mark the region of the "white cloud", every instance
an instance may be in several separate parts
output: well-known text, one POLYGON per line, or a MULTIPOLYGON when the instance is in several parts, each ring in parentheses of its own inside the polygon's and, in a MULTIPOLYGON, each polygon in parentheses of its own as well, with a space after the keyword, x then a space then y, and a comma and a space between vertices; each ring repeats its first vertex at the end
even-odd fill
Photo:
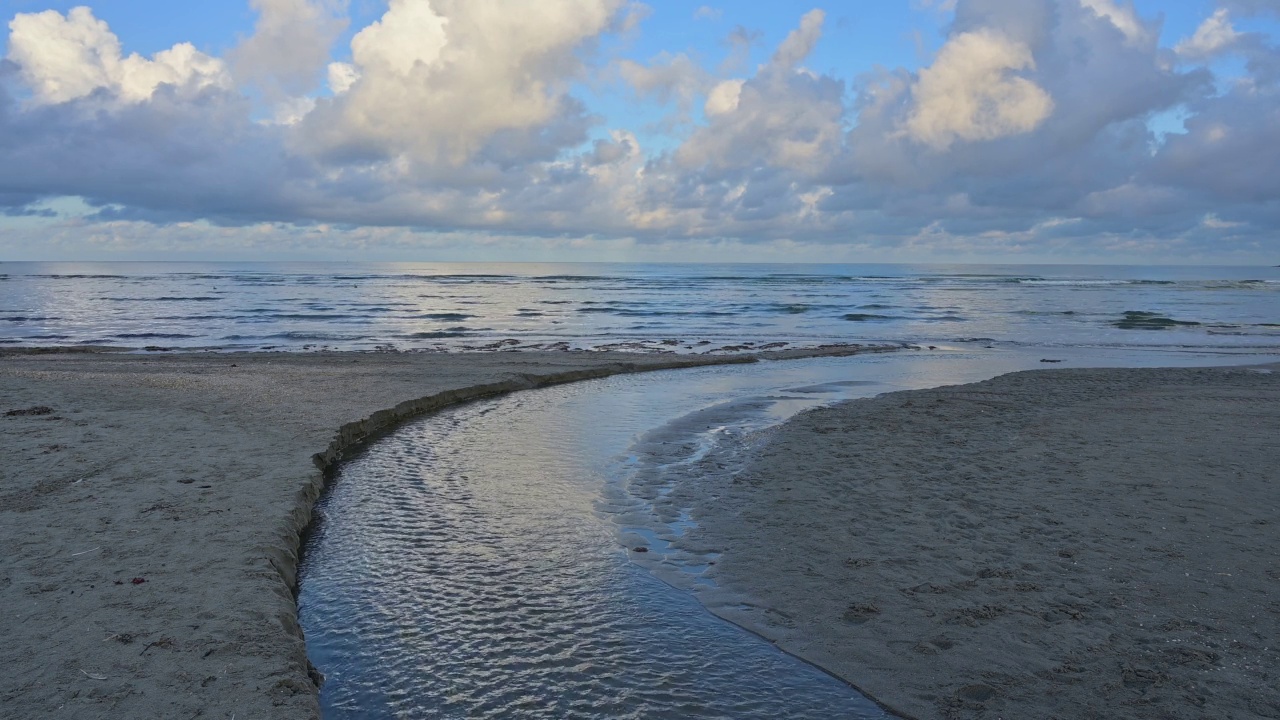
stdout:
POLYGON ((806 13, 801 19, 799 27, 788 35, 780 45, 771 59, 770 66, 776 71, 794 70, 811 53, 821 37, 826 14, 818 8, 806 13))
POLYGON ((709 74, 685 53, 671 54, 664 53, 647 65, 624 59, 619 64, 619 71, 623 79, 641 96, 652 96, 662 103, 676 103, 682 113, 688 113, 696 97, 700 95, 710 80, 709 74))
POLYGON ((199 90, 209 87, 229 87, 230 81, 224 62, 199 52, 190 43, 180 43, 147 59, 135 54, 123 57, 119 40, 104 22, 96 18, 88 7, 76 7, 65 16, 55 11, 16 15, 9 24, 10 32, 8 58, 18 65, 23 78, 41 103, 60 103, 84 97, 103 89, 114 98, 127 102, 148 100, 161 85, 169 85, 181 90, 199 90))
POLYGON ((1079 0, 1081 5, 1095 13, 1098 17, 1108 20, 1114 27, 1121 31, 1128 40, 1133 43, 1147 43, 1153 39, 1154 35, 1144 23, 1140 20, 1131 4, 1121 6, 1113 0, 1079 0))
POLYGON ((300 122, 314 109, 316 102, 314 98, 306 97, 286 98, 275 104, 272 122, 282 125, 295 125, 300 122))
POLYGON ((576 51, 608 29, 622 7, 620 0, 544 0, 536 4, 503 0, 392 0, 386 15, 356 35, 352 42, 353 64, 359 79, 348 82, 354 74, 341 69, 330 76, 344 92, 330 100, 322 100, 304 125, 306 145, 326 155, 406 156, 423 165, 461 165, 488 148, 507 156, 545 155, 550 152, 541 134, 580 122, 581 108, 567 96, 568 83, 584 71, 576 51), (499 135, 505 138, 499 150, 492 144, 499 135))
POLYGON ((335 15, 341 8, 328 4, 326 0, 249 0, 249 4, 259 15, 254 32, 229 54, 229 60, 238 80, 258 85, 274 100, 300 95, 313 89, 329 61, 331 47, 338 34, 346 27, 347 21, 335 15))
POLYGON ((341 62, 329 63, 327 70, 327 83, 332 93, 337 94, 345 93, 355 84, 360 77, 359 71, 352 64, 341 62))
POLYGON ((1041 124, 1052 113, 1053 101, 1047 92, 1028 79, 1012 75, 1011 71, 1034 68, 1035 64, 1029 48, 993 30, 962 33, 951 38, 942 48, 933 65, 920 71, 919 80, 912 90, 914 108, 906 122, 907 136, 938 150, 947 150, 955 140, 973 141, 992 139, 1029 132, 1041 124))
POLYGON ((709 116, 723 115, 732 112, 737 109, 745 79, 734 79, 720 82, 714 86, 709 94, 705 103, 704 112, 709 116))
POLYGON ((356 65, 371 73, 388 72, 408 77, 420 64, 425 70, 437 61, 448 40, 445 29, 448 21, 437 13, 427 0, 392 0, 384 16, 356 34, 351 43, 353 58, 356 65))
MULTIPOLYGON (((1280 211, 1280 52, 1262 32, 1241 33, 1232 46, 1246 60, 1239 83, 1217 88, 1210 71, 1154 41, 1160 25, 1111 0, 958 0, 946 44, 925 70, 878 69, 854 78, 805 67, 822 38, 823 12, 808 12, 764 64, 752 71, 674 48, 644 64, 619 61, 630 45, 598 41, 623 34, 644 13, 624 0, 393 0, 377 23, 357 32, 348 63, 315 51, 333 27, 330 0, 258 0, 262 14, 256 34, 227 56, 241 62, 258 38, 288 36, 293 16, 306 63, 261 54, 261 75, 181 45, 150 58, 128 55, 108 27, 86 10, 19 15, 11 26, 9 61, 0 61, 0 211, 36 224, 48 198, 82 196, 92 216, 61 233, 62 241, 132 228, 163 247, 166 229, 192 243, 214 235, 238 250, 275 242, 301 253, 325 236, 298 228, 376 226, 347 235, 362 243, 427 242, 404 227, 458 232, 459 246, 483 236, 550 238, 547 246, 569 248, 581 238, 614 238, 638 248, 711 247, 726 237, 725 249, 833 246, 954 252, 985 248, 1159 247, 1165 239, 1220 240, 1222 249, 1272 243, 1280 211), (676 104, 683 117, 656 143, 654 127, 606 126, 581 97, 626 83, 645 106, 636 116, 652 117, 655 102, 676 104), (1150 117, 1185 107, 1185 130, 1153 143, 1150 117), (257 105, 266 82, 280 91, 267 114, 257 105), (326 73, 330 92, 297 89, 320 83, 326 73)), ((1232 18, 1267 2, 1233 1, 1232 18)), ((1226 48, 1206 29, 1199 47, 1226 48)))
POLYGON ((837 152, 841 138, 844 110, 842 82, 802 70, 800 66, 821 37, 824 15, 819 9, 802 16, 799 26, 782 41, 770 60, 751 79, 723 81, 713 87, 705 103, 709 123, 694 133, 677 151, 676 160, 686 168, 707 167, 724 169, 760 166, 813 173, 837 152))
POLYGON ((1232 47, 1242 36, 1233 28, 1227 8, 1219 8, 1213 15, 1203 21, 1192 36, 1179 42, 1174 49, 1183 58, 1194 60, 1208 59, 1232 47))

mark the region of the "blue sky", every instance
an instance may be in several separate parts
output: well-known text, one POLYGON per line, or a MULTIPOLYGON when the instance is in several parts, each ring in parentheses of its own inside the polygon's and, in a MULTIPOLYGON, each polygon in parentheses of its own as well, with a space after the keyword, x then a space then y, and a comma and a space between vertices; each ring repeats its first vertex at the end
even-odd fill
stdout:
POLYGON ((1276 0, 919 0, 885 3, 719 3, 604 0, 395 0, 294 0, 185 4, 148 0, 73 2, 0 0, 9 29, 0 38, 0 186, 0 253, 15 259, 281 258, 681 260, 746 259, 1279 262, 1280 179, 1267 161, 1279 143, 1280 79, 1276 0))
MULTIPOLYGON (((88 2, 40 0, 0 0, 0 16, 8 20, 17 14, 51 10, 65 12, 82 4, 91 7, 97 17, 106 20, 128 50, 150 55, 183 40, 210 54, 221 55, 252 31, 257 15, 246 2, 174 3, 167 0, 100 0, 88 2)), ((846 73, 876 64, 917 68, 930 58, 919 53, 918 35, 926 52, 936 51, 951 14, 911 0, 883 2, 864 1, 829 5, 829 29, 809 63, 819 70, 846 73)), ((665 51, 693 49, 711 59, 720 59, 728 52, 724 37, 738 25, 761 35, 754 58, 757 62, 790 31, 803 13, 824 3, 764 2, 738 3, 678 2, 654 0, 641 32, 631 39, 627 55, 641 59, 665 51), (699 8, 718 10, 718 15, 694 17, 699 8)), ((1143 0, 1134 3, 1140 15, 1151 18, 1163 16, 1163 42, 1169 45, 1190 34, 1215 9, 1215 3, 1205 0, 1167 1, 1143 0)), ((348 5, 349 27, 335 42, 334 55, 347 54, 351 36, 386 12, 386 2, 356 0, 348 5)), ((1268 25, 1266 21, 1255 17, 1244 25, 1268 25)), ((0 39, 0 51, 7 47, 7 36, 0 39)))
MULTIPOLYGON (((179 4, 157 0, 99 0, 95 2, 62 2, 43 0, 5 0, 0 3, 0 12, 7 20, 17 14, 49 10, 65 11, 87 4, 98 18, 105 20, 129 50, 149 55, 172 46, 177 41, 187 41, 209 54, 220 55, 235 46, 238 40, 252 32, 257 15, 245 2, 179 4)), ((790 31, 800 16, 817 5, 809 3, 750 3, 694 18, 699 9, 713 6, 704 2, 652 2, 642 31, 630 38, 628 56, 645 57, 672 50, 695 49, 710 58, 721 58, 726 52, 725 36, 737 25, 761 34, 756 60, 790 31)), ((917 62, 913 34, 918 30, 935 35, 945 19, 945 13, 912 11, 910 3, 883 3, 859 2, 856 14, 848 7, 831 13, 831 32, 815 55, 815 66, 837 68, 865 67, 873 63, 904 64, 917 62)), ((387 3, 358 0, 348 6, 349 27, 335 42, 334 56, 349 55, 350 37, 385 13, 387 3)), ((1193 28, 1205 13, 1186 12, 1187 27, 1193 28)))

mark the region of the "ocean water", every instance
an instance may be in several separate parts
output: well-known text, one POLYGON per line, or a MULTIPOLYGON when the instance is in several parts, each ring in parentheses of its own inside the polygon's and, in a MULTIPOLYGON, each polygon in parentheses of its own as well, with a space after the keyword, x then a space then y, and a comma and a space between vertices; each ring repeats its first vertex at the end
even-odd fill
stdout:
POLYGON ((1280 268, 1255 267, 988 266, 984 265, 797 265, 118 263, 0 263, 0 345, 105 345, 132 348, 204 348, 228 350, 389 349, 431 351, 616 348, 658 352, 722 352, 743 346, 882 342, 963 346, 975 343, 1038 347, 1149 347, 1268 352, 1280 346, 1280 268))

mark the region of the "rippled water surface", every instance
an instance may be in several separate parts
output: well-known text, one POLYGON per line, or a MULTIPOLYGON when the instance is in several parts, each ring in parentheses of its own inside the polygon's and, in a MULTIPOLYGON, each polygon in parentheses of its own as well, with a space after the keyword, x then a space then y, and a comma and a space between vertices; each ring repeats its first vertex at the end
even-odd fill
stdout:
POLYGON ((98 344, 127 347, 312 348, 366 349, 392 346, 399 349, 622 348, 702 353, 745 343, 809 345, 833 342, 1002 343, 1026 346, 1191 346, 1280 347, 1280 268, 957 265, 776 265, 193 263, 0 263, 0 345, 98 344), (1150 313, 1169 322, 1126 323, 1126 313, 1150 313))
POLYGON ((300 608, 313 662, 328 676, 321 695, 327 717, 758 718, 884 717, 881 712, 849 686, 710 615, 692 596, 665 584, 630 562, 612 521, 598 509, 605 484, 620 482, 629 464, 626 451, 635 436, 657 420, 732 394, 743 385, 736 373, 710 368, 686 377, 668 373, 563 386, 460 407, 402 428, 347 464, 322 507, 323 525, 306 550, 300 608))
MULTIPOLYGON (((865 718, 886 716, 851 687, 712 616, 690 593, 660 581, 632 559, 637 545, 653 548, 642 559, 682 587, 697 586, 699 566, 663 554, 664 538, 680 530, 668 518, 648 515, 646 499, 632 493, 631 481, 671 471, 718 439, 767 426, 803 408, 859 395, 969 381, 1039 364, 1034 354, 989 352, 896 355, 767 363, 617 377, 538 390, 454 408, 403 427, 345 464, 321 507, 323 522, 306 547, 299 604, 312 661, 327 677, 321 697, 327 717, 466 718, 865 718)), ((1203 356, 1114 354, 1072 358, 1074 364, 1203 364, 1203 356)))

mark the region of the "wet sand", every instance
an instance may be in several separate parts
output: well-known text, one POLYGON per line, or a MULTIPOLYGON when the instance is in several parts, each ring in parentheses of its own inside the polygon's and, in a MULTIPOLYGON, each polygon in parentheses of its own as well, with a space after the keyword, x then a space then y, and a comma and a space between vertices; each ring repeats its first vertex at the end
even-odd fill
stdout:
POLYGON ((689 549, 724 552, 715 571, 723 590, 703 597, 713 610, 846 679, 903 716, 931 718, 1280 718, 1280 374, 1272 374, 1248 369, 1047 370, 1015 373, 977 384, 891 394, 804 413, 770 433, 736 472, 718 470, 724 458, 708 457, 705 483, 678 490, 700 526, 683 541, 689 549))
MULTIPOLYGON (((43 354, 0 352, 0 540, 0 717, 316 718, 316 687, 310 674, 293 597, 299 541, 324 482, 321 469, 363 438, 422 412, 463 400, 557 382, 628 372, 749 361, 750 357, 708 357, 569 352, 461 354, 43 354)), ((846 346, 814 354, 851 354, 846 346)))

